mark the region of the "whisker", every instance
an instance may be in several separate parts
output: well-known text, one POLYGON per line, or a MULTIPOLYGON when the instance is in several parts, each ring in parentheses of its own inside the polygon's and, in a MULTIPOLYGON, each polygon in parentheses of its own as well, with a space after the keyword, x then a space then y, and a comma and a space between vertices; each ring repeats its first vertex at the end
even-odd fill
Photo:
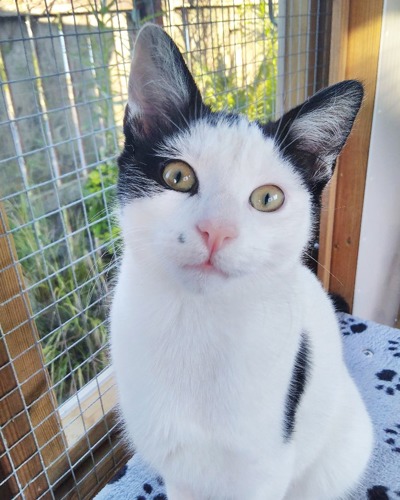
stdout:
POLYGON ((326 271, 328 272, 330 276, 336 280, 341 286, 344 286, 344 284, 340 281, 338 277, 337 277, 332 273, 316 259, 309 254, 309 253, 305 251, 304 254, 320 266, 326 271))

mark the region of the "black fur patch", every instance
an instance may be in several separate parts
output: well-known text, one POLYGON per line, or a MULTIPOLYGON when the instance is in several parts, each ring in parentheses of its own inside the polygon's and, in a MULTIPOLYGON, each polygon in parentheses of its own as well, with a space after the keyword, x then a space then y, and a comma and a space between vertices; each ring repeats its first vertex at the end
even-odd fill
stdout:
POLYGON ((329 297, 331 301, 332 302, 336 312, 342 312, 350 314, 350 308, 348 304, 344 298, 339 294, 331 292, 328 293, 329 297))
POLYGON ((278 121, 269 123, 263 127, 265 135, 274 139, 283 157, 289 161, 300 175, 311 194, 313 203, 316 207, 320 207, 320 198, 323 190, 334 170, 336 160, 349 135, 363 97, 363 87, 358 81, 344 81, 320 91, 298 106, 285 113, 278 121), (327 109, 327 102, 334 103, 337 97, 345 94, 350 91, 353 95, 352 105, 348 107, 348 119, 342 120, 341 135, 342 140, 330 152, 334 157, 333 163, 327 166, 327 175, 323 178, 315 178, 315 173, 319 168, 324 155, 323 150, 329 148, 329 141, 322 143, 319 153, 305 150, 302 146, 302 137, 296 137, 292 132, 292 126, 296 119, 318 110, 327 109))
MULTIPOLYGON (((140 133, 140 120, 129 118, 129 107, 126 108, 124 124, 125 145, 123 151, 118 159, 119 172, 117 190, 119 200, 122 205, 132 199, 151 196, 165 189, 171 189, 163 180, 162 173, 164 166, 170 161, 174 159, 172 153, 170 157, 158 155, 158 150, 161 145, 168 144, 168 139, 189 130, 197 120, 206 120, 211 127, 216 127, 222 120, 233 126, 239 120, 239 116, 221 112, 215 113, 202 103, 198 103, 191 109, 187 109, 183 115, 181 110, 170 110, 171 124, 167 127, 154 127, 145 135, 140 133)), ((198 187, 197 183, 195 187, 189 194, 196 194, 198 187)))
POLYGON ((309 339, 304 331, 301 336, 300 346, 295 359, 292 376, 289 387, 286 403, 284 423, 284 440, 288 441, 291 437, 294 431, 295 425, 296 413, 305 389, 311 366, 310 359, 310 352, 309 339))
MULTIPOLYGON (((123 204, 126 200, 154 195, 158 190, 171 189, 165 183, 162 176, 162 171, 165 164, 173 158, 164 156, 157 155, 157 148, 172 136, 188 129, 191 123, 189 116, 184 119, 176 109, 175 115, 170 118, 177 125, 172 125, 166 129, 155 127, 145 136, 140 133, 138 120, 129 118, 129 107, 127 106, 124 124, 125 143, 123 152, 118 159, 119 173, 117 190, 120 203, 123 204)), ((199 112, 199 118, 205 117, 210 112, 203 106, 199 112)))

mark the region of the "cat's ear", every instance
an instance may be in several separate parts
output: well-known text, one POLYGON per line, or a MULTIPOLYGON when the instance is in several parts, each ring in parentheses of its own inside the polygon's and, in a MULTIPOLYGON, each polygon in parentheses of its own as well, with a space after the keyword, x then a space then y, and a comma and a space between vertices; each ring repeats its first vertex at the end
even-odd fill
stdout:
POLYGON ((178 126, 197 111, 202 104, 201 96, 180 52, 176 45, 163 29, 154 24, 146 24, 140 30, 136 40, 129 79, 128 96, 128 107, 125 119, 131 121, 134 126, 136 133, 146 136, 157 130, 165 131, 178 126))
POLYGON ((321 187, 326 184, 332 175, 337 158, 349 135, 363 98, 363 86, 357 81, 348 80, 334 85, 318 92, 301 105, 288 112, 279 120, 274 125, 275 140, 282 155, 288 159, 303 175, 310 182, 321 187))

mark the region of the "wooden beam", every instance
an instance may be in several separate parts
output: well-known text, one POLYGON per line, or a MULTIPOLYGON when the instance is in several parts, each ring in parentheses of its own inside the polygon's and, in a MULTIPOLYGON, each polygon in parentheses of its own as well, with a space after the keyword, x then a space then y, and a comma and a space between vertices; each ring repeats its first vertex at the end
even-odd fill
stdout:
POLYGON ((341 294, 352 308, 353 301, 363 203, 375 94, 382 22, 383 0, 352 0, 349 4, 347 43, 347 47, 340 48, 346 52, 344 78, 349 79, 357 79, 363 82, 365 89, 365 99, 349 141, 343 151, 337 169, 337 179, 335 199, 335 207, 332 224, 332 237, 330 261, 326 262, 330 273, 329 286, 330 291, 341 294))
POLYGON ((0 202, 0 321, 1 327, 0 350, 0 423, 4 442, 0 442, 0 465, 3 477, 9 478, 8 487, 14 494, 19 494, 18 481, 26 499, 33 499, 47 491, 58 476, 60 467, 65 469, 65 447, 55 399, 47 371, 44 367, 44 362, 36 326, 32 320, 29 299, 25 291, 23 273, 19 264, 12 236, 9 231, 6 213, 0 202))
MULTIPOLYGON (((322 198, 322 206, 320 218, 320 229, 318 259, 318 276, 326 290, 330 289, 331 269, 331 264, 333 241, 333 233, 336 197, 338 163, 335 173, 326 189, 324 191, 322 198)), ((329 84, 333 84, 345 79, 345 75, 347 55, 347 45, 349 14, 349 4, 350 0, 333 0, 332 11, 329 74, 329 84)))

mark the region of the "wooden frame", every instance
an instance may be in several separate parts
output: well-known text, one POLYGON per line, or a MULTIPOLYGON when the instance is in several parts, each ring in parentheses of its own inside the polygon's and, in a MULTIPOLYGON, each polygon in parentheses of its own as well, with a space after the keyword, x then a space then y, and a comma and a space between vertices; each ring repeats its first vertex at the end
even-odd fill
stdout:
POLYGON ((321 221, 319 263, 318 274, 326 289, 341 294, 352 308, 353 301, 363 202, 375 93, 382 19, 383 0, 333 0, 330 76, 330 83, 345 79, 357 79, 363 82, 365 89, 365 99, 354 129, 337 165, 337 172, 324 199, 325 203, 321 221))

